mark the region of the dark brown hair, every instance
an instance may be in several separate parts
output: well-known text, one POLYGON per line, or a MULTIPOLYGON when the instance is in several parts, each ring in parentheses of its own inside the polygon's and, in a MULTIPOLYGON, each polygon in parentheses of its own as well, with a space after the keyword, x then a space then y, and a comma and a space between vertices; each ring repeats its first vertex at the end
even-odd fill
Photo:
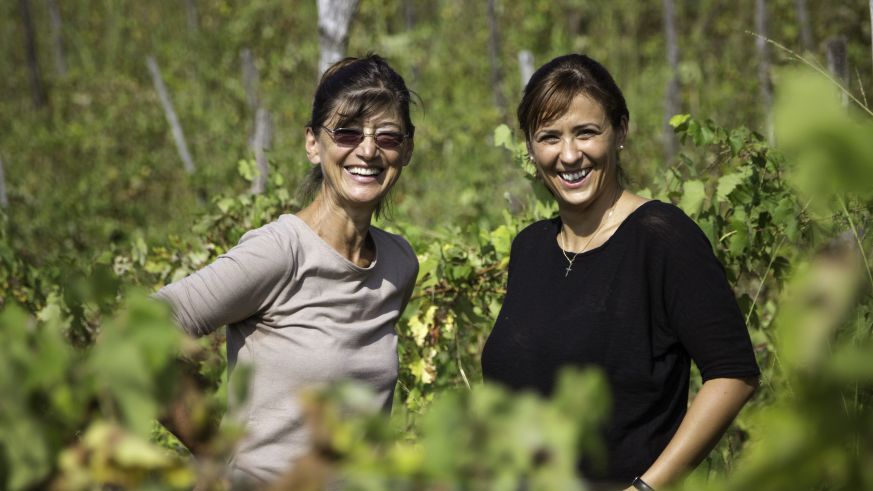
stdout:
POLYGON ((578 54, 568 54, 553 59, 538 69, 532 76, 525 88, 523 96, 516 112, 520 127, 529 143, 534 131, 541 126, 559 117, 566 112, 574 98, 580 94, 584 94, 601 103, 614 129, 621 127, 623 121, 629 121, 629 111, 621 91, 608 71, 599 63, 586 55, 578 54))
POLYGON ((320 79, 313 101, 311 117, 307 124, 317 135, 323 125, 335 112, 340 116, 336 124, 340 127, 354 121, 385 109, 396 109, 402 120, 404 133, 411 137, 415 134, 410 115, 411 94, 402 77, 390 67, 386 60, 378 55, 371 53, 362 58, 349 57, 337 62, 327 69, 320 79))
MULTIPOLYGON (((327 69, 321 77, 313 99, 311 117, 306 126, 318 137, 323 125, 335 114, 339 115, 334 127, 342 127, 387 109, 396 110, 402 121, 403 126, 402 131, 410 138, 414 137, 415 128, 410 117, 411 92, 407 87, 403 78, 381 56, 371 53, 361 58, 348 57, 335 63, 327 69)), ((323 178, 321 166, 314 166, 300 186, 299 193, 304 204, 312 201, 320 189, 323 178)), ((381 202, 376 211, 377 217, 383 211, 381 202)))

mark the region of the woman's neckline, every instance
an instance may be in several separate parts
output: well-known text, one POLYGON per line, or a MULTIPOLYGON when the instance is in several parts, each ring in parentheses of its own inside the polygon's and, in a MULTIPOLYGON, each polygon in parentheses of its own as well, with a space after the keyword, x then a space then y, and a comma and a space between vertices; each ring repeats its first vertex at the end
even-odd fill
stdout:
POLYGON ((374 257, 368 266, 364 267, 358 265, 351 261, 340 253, 328 243, 301 218, 294 214, 288 214, 297 222, 306 233, 312 236, 326 249, 344 265, 351 270, 355 272, 368 272, 373 270, 378 262, 379 254, 379 249, 375 235, 372 232, 373 227, 371 225, 368 235, 372 239, 374 250, 374 257))
MULTIPOLYGON (((631 211, 619 224, 615 231, 601 244, 595 247, 582 252, 566 251, 558 244, 557 240, 551 240, 557 249, 564 254, 574 255, 574 257, 584 257, 605 249, 621 231, 630 220, 642 209, 648 206, 652 203, 662 203, 658 200, 652 199, 644 202, 631 211)), ((557 231, 555 239, 560 232, 563 225, 562 218, 558 215, 550 221, 557 226, 557 231)))

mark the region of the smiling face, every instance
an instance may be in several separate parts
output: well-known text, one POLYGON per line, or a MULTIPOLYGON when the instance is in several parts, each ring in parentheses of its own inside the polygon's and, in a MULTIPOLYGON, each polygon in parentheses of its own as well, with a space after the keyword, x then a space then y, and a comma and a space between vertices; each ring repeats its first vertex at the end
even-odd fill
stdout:
MULTIPOLYGON (((342 123, 342 127, 361 129, 366 136, 355 146, 338 144, 330 132, 322 128, 306 128, 306 150, 310 162, 321 166, 324 178, 321 192, 324 198, 340 206, 373 211, 400 177, 402 167, 408 162, 411 155, 413 143, 411 138, 406 138, 403 144, 395 148, 382 148, 377 145, 374 136, 385 132, 406 134, 402 120, 396 110, 383 110, 364 117, 359 121, 342 123)), ((339 117, 335 115, 325 122, 324 126, 334 131, 339 117)))
POLYGON ((562 210, 583 211, 599 200, 610 199, 618 189, 618 147, 623 144, 626 132, 626 119, 616 128, 611 123, 609 117, 600 103, 583 93, 579 93, 572 100, 567 111, 553 120, 546 122, 532 132, 529 144, 529 152, 545 183, 556 198, 562 210))

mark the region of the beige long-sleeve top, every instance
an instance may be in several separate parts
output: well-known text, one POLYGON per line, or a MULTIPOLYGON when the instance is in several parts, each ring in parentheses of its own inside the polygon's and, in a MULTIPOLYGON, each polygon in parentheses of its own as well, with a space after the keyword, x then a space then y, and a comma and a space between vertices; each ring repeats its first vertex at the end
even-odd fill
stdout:
POLYGON ((170 303, 179 325, 192 335, 201 336, 227 324, 228 372, 241 365, 252 367, 245 403, 229 398, 228 416, 245 426, 246 435, 240 443, 231 464, 234 477, 248 477, 261 482, 273 480, 308 450, 308 431, 303 422, 297 396, 301 389, 344 379, 359 381, 371 387, 386 410, 390 410, 398 369, 395 324, 411 295, 419 265, 411 246, 401 237, 371 226, 370 233, 376 247, 376 260, 367 268, 358 267, 334 250, 298 217, 288 214, 269 224, 245 234, 237 245, 208 266, 160 290, 155 296, 170 303))

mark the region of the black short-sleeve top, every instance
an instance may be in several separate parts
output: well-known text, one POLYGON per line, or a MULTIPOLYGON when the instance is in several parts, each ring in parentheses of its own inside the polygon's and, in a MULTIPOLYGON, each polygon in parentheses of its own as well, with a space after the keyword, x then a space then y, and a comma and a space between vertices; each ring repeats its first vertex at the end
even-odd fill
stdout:
POLYGON ((756 376, 759 372, 750 339, 731 288, 706 236, 678 207, 657 201, 648 201, 632 212, 602 246, 577 255, 570 272, 565 276, 568 263, 556 241, 562 224, 558 217, 537 222, 524 229, 512 242, 506 298, 482 353, 482 367, 486 382, 497 382, 516 390, 531 389, 548 396, 560 367, 596 365, 604 370, 610 386, 613 410, 604 431, 607 448, 607 467, 579 463, 582 473, 592 478, 626 481, 645 472, 669 442, 686 412, 691 360, 699 367, 703 380, 722 377, 738 378, 756 376))

